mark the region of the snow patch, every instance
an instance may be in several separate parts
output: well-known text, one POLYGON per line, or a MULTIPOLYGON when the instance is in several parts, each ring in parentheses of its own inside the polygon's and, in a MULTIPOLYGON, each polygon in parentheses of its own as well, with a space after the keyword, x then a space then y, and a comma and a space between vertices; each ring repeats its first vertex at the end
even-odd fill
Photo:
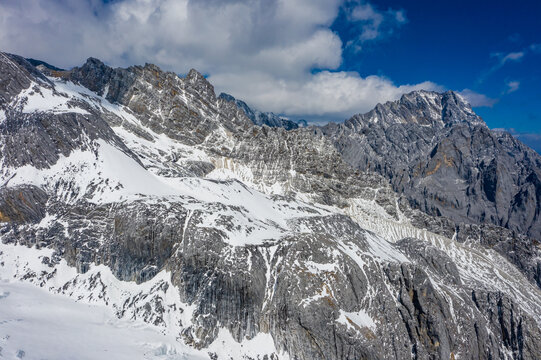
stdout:
MULTIPOLYGON (((183 330, 193 325, 192 318, 197 305, 181 303, 178 291, 170 282, 170 273, 162 271, 150 280, 141 284, 116 279, 108 267, 101 265, 92 265, 86 274, 79 274, 63 260, 52 268, 46 263, 55 254, 51 248, 39 249, 0 243, 0 345, 3 355, 15 358, 18 351, 24 351, 26 358, 33 359, 44 358, 59 359, 64 358, 91 359, 109 358, 120 359, 209 359, 209 354, 218 354, 220 359, 262 358, 266 355, 279 355, 279 359, 290 359, 287 355, 276 350, 271 334, 260 333, 251 339, 243 339, 240 343, 234 340, 228 330, 221 328, 217 338, 207 349, 196 350, 182 343, 178 335, 183 330), (160 299, 165 310, 161 323, 142 311, 153 305, 154 299, 160 299)), ((158 311, 154 311, 149 315, 156 315, 158 311)))
POLYGON ((277 351, 274 345, 274 341, 271 335, 267 333, 258 333, 253 339, 245 339, 240 343, 235 341, 227 329, 221 328, 215 341, 208 347, 207 351, 217 355, 219 359, 242 359, 246 358, 257 359, 262 359, 266 357, 270 359, 275 358, 271 355, 278 355, 280 360, 289 360, 287 353, 277 351))
POLYGON ((369 254, 377 258, 382 261, 389 262, 394 262, 405 263, 409 262, 409 259, 392 245, 390 242, 381 237, 369 232, 366 232, 365 235, 370 248, 369 254))
POLYGON ((44 112, 63 113, 71 112, 86 115, 90 114, 86 110, 72 105, 68 102, 73 98, 68 94, 59 92, 52 88, 42 86, 32 81, 29 88, 24 90, 14 99, 13 103, 22 107, 22 112, 25 113, 44 112))
POLYGON ((311 273, 318 274, 324 272, 337 272, 339 271, 338 267, 336 263, 328 263, 324 264, 318 263, 311 261, 306 261, 304 264, 308 269, 311 273))
POLYGON ((336 321, 347 326, 348 327, 353 329, 357 331, 361 328, 368 328, 373 331, 376 329, 376 324, 372 317, 364 310, 362 310, 355 312, 345 312, 344 310, 340 310, 340 314, 336 321))
POLYGON ((162 177, 150 172, 129 156, 114 146, 102 140, 94 142, 94 150, 75 150, 67 157, 61 156, 56 164, 47 169, 38 169, 29 165, 7 171, 4 177, 4 185, 10 187, 26 184, 30 184, 44 189, 50 194, 54 194, 64 202, 71 203, 84 198, 92 203, 101 204, 136 200, 155 201, 172 201, 181 202, 186 208, 207 210, 216 202, 227 206, 204 212, 203 223, 199 226, 217 228, 224 232, 226 241, 232 245, 259 244, 268 239, 277 239, 292 231, 290 224, 292 218, 320 215, 321 211, 307 204, 276 199, 249 188, 237 181, 220 181, 190 177, 172 178, 162 177))

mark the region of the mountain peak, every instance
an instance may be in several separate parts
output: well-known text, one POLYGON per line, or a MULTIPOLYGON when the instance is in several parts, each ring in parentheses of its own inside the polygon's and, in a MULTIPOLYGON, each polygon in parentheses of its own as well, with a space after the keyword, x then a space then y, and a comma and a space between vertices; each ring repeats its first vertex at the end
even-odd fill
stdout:
MULTIPOLYGON (((450 90, 442 93, 426 90, 417 90, 402 95, 398 100, 377 104, 373 110, 361 115, 357 115, 351 118, 361 122, 379 123, 386 127, 399 123, 413 123, 422 126, 444 126, 450 123, 467 123, 473 126, 480 125, 487 126, 482 119, 472 110, 471 106, 464 97, 457 92, 450 90)), ((346 123, 351 122, 350 118, 346 123)))
POLYGON ((440 96, 443 94, 438 92, 430 90, 421 89, 419 90, 415 90, 408 93, 404 93, 401 97, 401 98, 406 97, 404 98, 424 97, 431 97, 440 96))
POLYGON ((487 126, 483 119, 476 114, 467 100, 460 94, 454 91, 448 91, 442 94, 442 120, 446 123, 457 123, 466 122, 473 126, 481 125, 482 126, 487 126))
POLYGON ((231 95, 223 92, 217 97, 227 101, 233 101, 233 102, 237 99, 231 95))
POLYGON ((100 67, 100 68, 107 67, 107 65, 99 59, 93 57, 89 57, 83 65, 82 68, 87 67, 91 68, 100 67))
POLYGON ((31 64, 37 68, 39 69, 41 67, 54 71, 60 72, 61 71, 65 71, 65 69, 60 68, 50 64, 44 61, 37 59, 29 58, 25 59, 31 64))
POLYGON ((32 79, 45 83, 49 83, 48 79, 30 63, 22 57, 17 55, 1 52, 0 53, 0 79, 5 79, 4 81, 0 81, 0 111, 3 105, 9 101, 11 97, 17 95, 22 90, 29 87, 32 79))
POLYGON ((211 101, 216 101, 216 97, 213 85, 198 71, 192 68, 188 73, 185 78, 186 83, 193 89, 203 96, 203 97, 207 98, 211 101))
POLYGON ((191 68, 188 73, 186 77, 187 80, 192 81, 199 81, 206 80, 206 79, 200 72, 193 68, 191 68))

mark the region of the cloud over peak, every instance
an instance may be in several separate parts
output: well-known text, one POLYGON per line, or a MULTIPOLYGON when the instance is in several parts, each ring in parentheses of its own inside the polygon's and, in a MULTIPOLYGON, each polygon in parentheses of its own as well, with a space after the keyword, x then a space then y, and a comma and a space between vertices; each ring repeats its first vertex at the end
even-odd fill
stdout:
POLYGON ((300 116, 326 116, 330 119, 343 118, 354 113, 367 111, 377 103, 398 98, 402 93, 418 89, 441 89, 436 84, 429 82, 398 86, 383 76, 362 77, 356 72, 338 71, 343 59, 344 45, 339 35, 330 28, 341 12, 346 11, 351 22, 358 30, 357 43, 363 43, 387 36, 407 22, 404 10, 379 10, 366 1, 346 0, 121 0, 106 2, 95 0, 30 0, 23 2, 16 0, 5 0, 0 3, 0 46, 2 50, 44 60, 58 66, 69 67, 80 64, 89 56, 97 57, 114 66, 125 66, 150 62, 178 73, 185 73, 192 67, 207 74, 218 90, 230 93, 261 109, 300 116))
POLYGON ((485 95, 466 88, 458 93, 461 95, 469 102, 472 107, 492 107, 497 103, 499 99, 491 98, 485 95))

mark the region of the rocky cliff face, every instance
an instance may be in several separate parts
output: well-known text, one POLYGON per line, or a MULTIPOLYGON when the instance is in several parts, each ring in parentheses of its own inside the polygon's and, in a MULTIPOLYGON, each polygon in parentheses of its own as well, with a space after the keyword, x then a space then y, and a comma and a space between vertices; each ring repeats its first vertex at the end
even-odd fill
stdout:
POLYGON ((457 222, 494 224, 537 239, 541 237, 540 219, 536 213, 540 205, 536 190, 540 172, 541 157, 508 134, 489 130, 483 120, 473 113, 470 106, 458 94, 451 92, 440 94, 420 91, 405 95, 398 101, 379 105, 367 114, 354 116, 343 124, 331 124, 324 128, 325 133, 332 138, 337 148, 347 162, 360 170, 373 170, 388 178, 396 191, 405 195, 412 206, 432 215, 447 217, 457 222))
POLYGON ((521 258, 523 262, 531 262, 527 271, 530 277, 540 284, 539 265, 535 260, 539 252, 538 241, 541 237, 537 185, 541 170, 541 156, 507 133, 491 131, 480 117, 476 115, 461 96, 451 91, 443 94, 421 91, 404 95, 399 101, 386 103, 363 115, 356 115, 342 124, 329 124, 322 130, 333 142, 345 161, 353 167, 362 171, 374 171, 386 177, 395 191, 407 198, 409 205, 430 215, 447 218, 454 222, 457 229, 455 237, 458 241, 476 241, 498 247, 504 256, 514 257, 513 261, 522 268, 517 259, 521 258), (491 229, 491 224, 511 230, 490 231, 486 234, 479 230, 470 229, 491 229), (516 242, 521 244, 517 249, 509 252, 516 242))
MULTIPOLYGON (((44 70, 47 77, 19 56, 0 54, 0 121, 2 173, 0 193, 0 263, 5 274, 84 301, 108 304, 120 318, 138 319, 178 335, 178 340, 210 358, 309 359, 484 359, 503 358, 529 359, 541 357, 541 291, 535 284, 535 251, 527 238, 517 241, 518 235, 495 225, 478 226, 476 217, 459 224, 452 213, 436 217, 416 209, 405 182, 401 182, 404 196, 396 192, 395 174, 388 183, 383 156, 388 148, 373 151, 381 166, 362 157, 360 149, 368 143, 361 126, 352 120, 338 127, 286 129, 256 125, 236 103, 215 95, 212 85, 193 69, 184 79, 151 65, 115 70, 92 58, 82 66, 68 71, 44 70), (491 248, 509 244, 526 244, 531 256, 526 258, 517 251, 506 258, 491 248), (217 351, 228 337, 234 339, 226 355, 217 351), (476 241, 456 242, 477 235, 476 241)), ((385 136, 400 121, 429 130, 483 126, 481 120, 454 94, 430 94, 435 100, 428 104, 389 105, 392 110, 378 121, 385 136), (436 99, 449 98, 443 107, 436 99)), ((450 162, 446 151, 438 155, 450 162)), ((407 160, 403 152, 393 157, 407 160)), ((380 106, 374 111, 386 114, 380 106)))

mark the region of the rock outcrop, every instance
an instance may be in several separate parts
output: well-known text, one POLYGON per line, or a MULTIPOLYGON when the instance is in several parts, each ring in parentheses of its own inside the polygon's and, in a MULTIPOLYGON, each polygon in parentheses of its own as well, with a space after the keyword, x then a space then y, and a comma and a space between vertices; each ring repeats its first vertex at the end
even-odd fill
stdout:
MULTIPOLYGON (((499 223, 488 225, 475 217, 456 218, 452 212, 431 213, 429 208, 417 209, 408 181, 393 181, 409 171, 408 153, 393 154, 398 144, 380 143, 375 134, 363 137, 364 122, 352 120, 341 126, 294 128, 259 126, 236 103, 215 95, 212 85, 194 69, 183 79, 149 64, 116 70, 93 58, 81 67, 44 75, 22 58, 0 53, 0 134, 1 138, 0 237, 3 244, 33 247, 46 254, 39 263, 17 258, 14 277, 81 300, 106 303, 120 317, 140 319, 177 335, 179 340, 203 352, 217 342, 224 331, 244 345, 264 333, 273 340, 274 352, 257 354, 262 359, 485 359, 504 358, 527 359, 541 358, 541 292, 533 275, 534 251, 526 258, 516 236, 499 223), (145 290, 118 292, 118 280, 150 285, 145 290), (69 265, 80 273, 68 279, 60 272, 69 265), (396 169, 384 161, 404 160, 403 174, 396 169)), ((405 97, 406 105, 389 105, 392 115, 375 115, 383 125, 372 124, 375 133, 417 136, 407 130, 413 123, 426 131, 418 136, 428 140, 399 145, 414 152, 430 148, 429 131, 491 133, 455 93, 429 94, 433 101, 423 105, 405 97)), ((487 161, 484 175, 474 176, 487 201, 500 196, 501 170, 487 161)), ((426 177, 439 161, 451 180, 468 170, 451 170, 450 152, 435 149, 431 163, 422 167, 426 177)), ((7 266, 11 255, 0 253, 0 265, 7 266)), ((234 358, 247 358, 246 350, 240 350, 234 358)), ((388 114, 380 105, 373 114, 388 114)))

